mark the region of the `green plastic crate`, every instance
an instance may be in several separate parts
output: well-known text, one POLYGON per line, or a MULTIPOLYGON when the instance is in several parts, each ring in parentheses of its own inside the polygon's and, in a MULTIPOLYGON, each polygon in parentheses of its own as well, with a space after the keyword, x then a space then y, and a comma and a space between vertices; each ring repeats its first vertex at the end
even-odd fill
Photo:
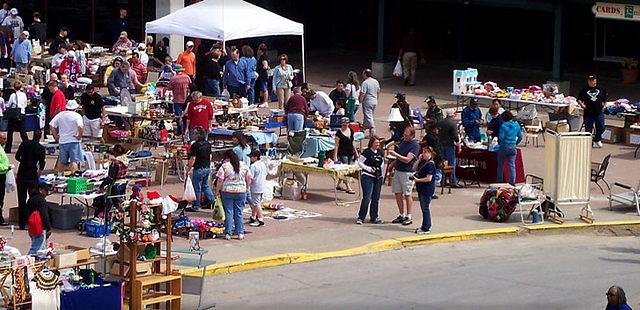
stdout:
POLYGON ((83 192, 87 190, 87 179, 82 177, 76 177, 72 178, 67 179, 67 192, 71 194, 77 194, 83 192))

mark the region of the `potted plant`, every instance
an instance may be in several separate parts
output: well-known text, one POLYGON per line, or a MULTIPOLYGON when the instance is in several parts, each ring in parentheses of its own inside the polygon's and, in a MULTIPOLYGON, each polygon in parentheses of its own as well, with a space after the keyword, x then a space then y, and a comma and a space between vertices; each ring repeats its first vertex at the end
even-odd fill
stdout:
POLYGON ((623 81, 623 83, 628 84, 636 82, 638 80, 639 72, 639 60, 632 58, 625 58, 621 65, 621 70, 623 81))

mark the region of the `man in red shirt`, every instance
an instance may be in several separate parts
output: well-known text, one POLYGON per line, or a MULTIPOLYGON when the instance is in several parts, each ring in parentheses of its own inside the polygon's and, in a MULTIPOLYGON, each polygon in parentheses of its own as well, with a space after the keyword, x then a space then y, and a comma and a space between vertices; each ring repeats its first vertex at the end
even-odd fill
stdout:
POLYGON ((140 61, 139 54, 138 52, 134 52, 133 51, 132 56, 129 60, 131 66, 131 70, 133 70, 136 74, 138 82, 142 84, 145 84, 147 80, 147 67, 140 61))
POLYGON ((183 66, 185 70, 185 74, 189 76, 193 80, 195 80, 196 74, 196 60, 195 55, 193 51, 194 47, 194 43, 191 41, 186 42, 186 50, 180 53, 175 63, 183 66))
MULTIPOLYGON (((184 74, 185 69, 180 65, 176 65, 174 69, 177 73, 176 75, 172 77, 167 87, 167 90, 171 90, 173 93, 173 100, 174 114, 177 116, 182 116, 184 111, 184 107, 189 91, 189 86, 191 82, 190 78, 184 74)), ((182 119, 181 117, 177 122, 178 131, 177 134, 182 135, 184 131, 182 119)))
POLYGON ((194 129, 199 126, 203 128, 207 133, 204 140, 208 140, 208 135, 211 122, 213 118, 213 108, 212 103, 205 99, 200 91, 194 91, 191 95, 192 101, 188 105, 186 112, 186 123, 189 130, 189 136, 190 140, 195 140, 195 134, 194 129))
POLYGON ((47 85, 50 91, 53 95, 50 104, 49 109, 50 117, 52 118, 60 112, 66 110, 66 99, 63 92, 58 87, 57 81, 51 80, 47 85))

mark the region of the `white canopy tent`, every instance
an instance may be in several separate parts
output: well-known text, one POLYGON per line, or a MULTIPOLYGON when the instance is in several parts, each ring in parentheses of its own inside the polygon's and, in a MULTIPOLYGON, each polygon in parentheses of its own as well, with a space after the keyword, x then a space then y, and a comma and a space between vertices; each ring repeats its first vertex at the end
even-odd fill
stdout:
POLYGON ((156 20, 146 23, 146 33, 159 33, 174 34, 205 39, 218 40, 223 42, 246 38, 277 35, 300 35, 302 39, 302 65, 303 77, 306 78, 305 71, 304 33, 303 24, 292 21, 260 7, 241 0, 205 0, 183 8, 156 20))

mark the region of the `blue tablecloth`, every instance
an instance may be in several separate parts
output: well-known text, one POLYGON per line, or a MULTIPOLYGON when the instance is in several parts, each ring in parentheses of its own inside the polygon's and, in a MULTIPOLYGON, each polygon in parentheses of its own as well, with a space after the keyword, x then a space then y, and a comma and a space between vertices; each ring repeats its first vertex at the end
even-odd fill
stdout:
POLYGON ((302 157, 318 157, 319 152, 323 152, 335 149, 335 137, 320 136, 316 136, 310 135, 305 140, 302 157))
POLYGON ((109 286, 104 286, 87 289, 80 289, 73 292, 61 293, 61 310, 82 310, 86 309, 97 310, 107 310, 122 309, 122 293, 123 289, 121 283, 113 283, 109 286))
MULTIPOLYGON (((278 139, 278 135, 272 132, 254 131, 256 132, 244 132, 245 136, 253 138, 257 144, 262 145, 269 143, 273 144, 277 143, 278 139)), ((211 134, 218 136, 226 136, 231 137, 234 131, 232 130, 220 128, 211 128, 211 134)))

